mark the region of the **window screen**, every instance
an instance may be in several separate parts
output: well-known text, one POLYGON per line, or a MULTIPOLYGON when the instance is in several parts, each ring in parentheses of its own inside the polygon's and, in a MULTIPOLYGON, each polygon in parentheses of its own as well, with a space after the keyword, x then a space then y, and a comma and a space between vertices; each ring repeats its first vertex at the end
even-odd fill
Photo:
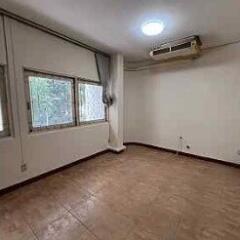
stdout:
POLYGON ((45 74, 32 72, 26 72, 29 94, 29 98, 28 107, 30 114, 30 126, 32 130, 37 129, 54 128, 61 127, 65 127, 74 125, 74 111, 73 98, 74 100, 73 91, 73 79, 69 78, 60 77, 52 75, 45 74))
POLYGON ((6 86, 5 81, 4 66, 0 66, 0 137, 7 136, 9 135, 9 128, 7 106, 7 101, 6 86))
POLYGON ((99 85, 92 83, 86 83, 82 82, 78 84, 79 98, 79 106, 80 122, 86 123, 87 122, 92 122, 101 121, 105 120, 105 106, 102 101, 102 95, 103 89, 101 85, 99 85))

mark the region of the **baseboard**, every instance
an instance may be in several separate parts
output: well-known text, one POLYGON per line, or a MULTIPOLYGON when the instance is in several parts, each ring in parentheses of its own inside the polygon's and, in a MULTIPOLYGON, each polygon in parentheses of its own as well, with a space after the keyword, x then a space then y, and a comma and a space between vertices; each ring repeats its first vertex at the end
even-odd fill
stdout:
POLYGON ((70 168, 83 162, 91 159, 100 155, 110 152, 111 151, 107 149, 102 151, 101 151, 86 157, 78 160, 69 164, 63 166, 58 168, 42 174, 24 181, 13 185, 3 189, 0 189, 0 196, 5 195, 3 194, 9 193, 17 189, 29 184, 37 181, 46 177, 54 174, 64 170, 70 168))
POLYGON ((166 148, 161 147, 149 144, 142 143, 138 142, 125 142, 124 145, 134 145, 143 146, 156 149, 163 151, 165 151, 177 154, 178 153, 180 155, 189 157, 193 157, 199 160, 201 160, 215 163, 237 168, 240 168, 240 164, 235 163, 222 160, 208 157, 198 155, 190 153, 182 152, 177 151, 172 149, 166 148))
MULTIPOLYGON (((123 152, 126 148, 127 147, 123 146, 123 148, 109 148, 107 149, 91 155, 87 157, 78 160, 74 162, 58 168, 42 174, 38 176, 32 178, 3 189, 0 189, 0 196, 13 191, 19 188, 29 184, 35 182, 48 176, 52 175, 61 171, 79 164, 83 162, 98 156, 109 152, 119 153, 123 152)), ((237 168, 240 168, 240 164, 225 161, 217 159, 201 156, 189 153, 183 152, 178 152, 175 150, 161 147, 149 144, 142 143, 138 142, 125 142, 124 145, 133 145, 143 146, 159 150, 173 153, 189 157, 193 157, 199 160, 202 160, 215 163, 237 168)))

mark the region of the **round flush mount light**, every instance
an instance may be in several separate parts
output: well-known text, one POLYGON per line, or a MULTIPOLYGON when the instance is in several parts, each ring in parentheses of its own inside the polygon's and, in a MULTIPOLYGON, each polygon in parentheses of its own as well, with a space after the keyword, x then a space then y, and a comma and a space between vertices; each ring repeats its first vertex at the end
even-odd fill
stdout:
POLYGON ((158 35, 163 31, 165 27, 163 23, 164 22, 158 21, 149 21, 151 22, 147 22, 142 25, 142 31, 145 35, 150 36, 154 36, 158 35))

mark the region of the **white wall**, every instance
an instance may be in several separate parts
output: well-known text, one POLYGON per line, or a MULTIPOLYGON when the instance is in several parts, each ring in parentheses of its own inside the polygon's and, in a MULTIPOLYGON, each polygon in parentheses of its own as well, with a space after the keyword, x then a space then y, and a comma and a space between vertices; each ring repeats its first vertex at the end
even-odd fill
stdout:
POLYGON ((145 70, 132 72, 125 72, 125 142, 139 142, 182 151, 232 162, 240 163, 240 156, 236 153, 240 146, 240 44, 235 44, 224 47, 218 48, 204 52, 202 57, 197 60, 172 64, 167 64, 154 68, 150 68, 145 70), (179 136, 183 136, 182 149, 179 140, 179 136), (190 145, 191 149, 187 150, 185 145, 190 145))
MULTIPOLYGON (((85 78, 98 81, 98 77, 94 55, 92 52, 30 27, 10 19, 6 18, 6 34, 8 50, 8 60, 9 74, 8 83, 11 96, 13 136, 0 139, 0 189, 1 189, 59 167, 106 149, 108 147, 109 127, 109 123, 102 123, 93 125, 69 128, 47 132, 35 133, 30 134, 28 128, 28 124, 23 73, 23 68, 28 68, 85 78), (27 172, 21 173, 20 168, 22 163, 26 163, 28 168, 27 172)), ((0 26, 0 49, 4 49, 5 44, 2 32, 2 26, 0 26)), ((6 63, 6 58, 0 59, 2 63, 6 63)), ((4 56, 1 52, 0 56, 4 56)))
POLYGON ((9 103, 14 103, 11 108, 10 114, 10 123, 12 130, 12 137, 0 138, 0 189, 6 186, 8 186, 18 181, 20 177, 20 171, 19 171, 21 164, 22 159, 20 143, 19 124, 16 104, 17 100, 16 95, 16 90, 15 92, 16 87, 15 82, 13 76, 13 64, 8 65, 8 62, 12 62, 11 54, 7 59, 6 50, 6 44, 4 36, 3 25, 3 20, 1 16, 0 21, 0 47, 1 51, 0 58, 0 64, 8 66, 8 74, 7 84, 8 90, 7 94, 9 103))

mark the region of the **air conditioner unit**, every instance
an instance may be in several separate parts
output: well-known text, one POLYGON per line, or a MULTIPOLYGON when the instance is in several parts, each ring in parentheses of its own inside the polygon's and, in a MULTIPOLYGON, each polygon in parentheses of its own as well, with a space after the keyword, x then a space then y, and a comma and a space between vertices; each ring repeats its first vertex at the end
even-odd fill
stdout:
POLYGON ((160 46, 153 48, 153 49, 150 53, 151 58, 158 61, 164 61, 162 62, 168 61, 182 59, 193 59, 199 57, 201 48, 200 48, 202 44, 200 38, 197 36, 192 36, 183 39, 162 44, 160 46))

